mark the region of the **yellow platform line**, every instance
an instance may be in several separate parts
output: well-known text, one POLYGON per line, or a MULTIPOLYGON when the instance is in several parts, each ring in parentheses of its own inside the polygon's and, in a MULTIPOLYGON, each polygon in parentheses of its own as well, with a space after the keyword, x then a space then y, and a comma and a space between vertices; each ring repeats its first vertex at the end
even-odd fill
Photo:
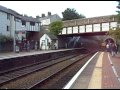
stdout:
POLYGON ((103 54, 105 53, 102 52, 99 56, 99 57, 96 64, 91 78, 90 82, 88 86, 88 89, 101 89, 101 85, 102 75, 102 64, 103 54))

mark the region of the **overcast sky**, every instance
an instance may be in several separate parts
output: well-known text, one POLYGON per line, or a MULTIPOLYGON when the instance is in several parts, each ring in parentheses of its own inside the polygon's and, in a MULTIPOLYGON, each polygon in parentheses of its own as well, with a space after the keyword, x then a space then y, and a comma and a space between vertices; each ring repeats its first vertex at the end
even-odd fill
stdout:
POLYGON ((1 5, 16 11, 17 12, 21 14, 28 14, 26 15, 36 17, 38 14, 40 17, 43 12, 46 16, 47 14, 47 12, 51 12, 53 14, 58 14, 62 19, 62 12, 67 8, 73 8, 80 14, 82 14, 88 18, 89 17, 101 16, 108 15, 117 14, 116 12, 117 8, 115 7, 119 4, 118 3, 117 1, 0 1, 0 5, 1 5))

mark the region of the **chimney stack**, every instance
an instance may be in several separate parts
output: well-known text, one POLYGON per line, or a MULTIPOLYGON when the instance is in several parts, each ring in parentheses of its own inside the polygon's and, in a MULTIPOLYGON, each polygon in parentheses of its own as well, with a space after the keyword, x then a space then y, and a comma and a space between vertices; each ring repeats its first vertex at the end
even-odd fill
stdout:
POLYGON ((48 12, 48 16, 51 16, 51 12, 48 12))
POLYGON ((42 17, 45 17, 45 14, 42 14, 42 17))

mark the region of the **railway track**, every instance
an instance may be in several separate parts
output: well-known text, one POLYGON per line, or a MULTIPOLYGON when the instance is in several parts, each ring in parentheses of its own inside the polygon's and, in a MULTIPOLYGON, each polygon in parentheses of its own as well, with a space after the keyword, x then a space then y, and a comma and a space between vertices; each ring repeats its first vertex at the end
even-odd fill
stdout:
POLYGON ((73 62, 61 70, 60 70, 52 75, 48 77, 41 81, 40 81, 34 85, 27 89, 62 89, 67 83, 76 73, 85 63, 93 54, 88 54, 90 55, 83 55, 83 56, 79 58, 79 57, 75 59, 77 60, 73 62))
POLYGON ((44 63, 32 64, 34 65, 27 66, 13 70, 7 72, 7 71, 3 73, 0 74, 0 86, 4 84, 9 82, 18 78, 20 78, 24 76, 37 71, 50 66, 51 65, 61 62, 72 57, 77 56, 75 55, 71 55, 73 56, 69 56, 61 58, 57 60, 52 60, 48 62, 44 63))
POLYGON ((36 88, 41 85, 55 75, 63 70, 69 66, 73 63, 77 62, 79 58, 80 59, 81 58, 82 60, 82 58, 87 56, 85 55, 78 55, 78 57, 75 53, 75 55, 73 55, 61 58, 58 60, 53 60, 51 61, 46 63, 40 64, 33 66, 29 67, 25 67, 19 70, 17 68, 17 71, 12 71, 8 73, 5 73, 0 76, 0 88, 3 89, 29 89, 36 88))

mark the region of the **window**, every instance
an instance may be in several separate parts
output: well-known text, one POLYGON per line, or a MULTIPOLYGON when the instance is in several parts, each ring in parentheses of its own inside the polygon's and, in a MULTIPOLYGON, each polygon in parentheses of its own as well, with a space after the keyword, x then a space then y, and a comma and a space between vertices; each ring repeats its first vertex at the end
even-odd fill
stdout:
POLYGON ((35 26, 35 22, 30 22, 30 25, 35 26))
POLYGON ((70 34, 72 34, 72 27, 68 27, 67 29, 67 33, 70 34))
POLYGON ((93 24, 93 31, 96 32, 100 31, 100 24, 93 24))
POLYGON ((7 31, 9 31, 9 26, 7 26, 7 31))
POLYGON ((11 20, 10 19, 10 14, 7 13, 7 19, 11 20))
POLYGON ((109 31, 109 23, 102 23, 102 31, 109 31))
POLYGON ((79 26, 79 31, 80 33, 84 33, 85 31, 85 26, 79 26))
POLYGON ((21 20, 17 18, 15 18, 13 19, 17 22, 21 22, 21 20))
POLYGON ((24 21, 22 21, 22 25, 26 25, 26 22, 24 21))
POLYGON ((66 34, 66 28, 63 28, 62 33, 62 34, 66 34))
POLYGON ((92 32, 92 25, 86 25, 86 32, 92 32))
POLYGON ((111 22, 110 24, 110 28, 114 28, 117 27, 117 22, 111 22))
POLYGON ((76 27, 73 27, 73 33, 78 33, 78 26, 74 26, 76 27))

